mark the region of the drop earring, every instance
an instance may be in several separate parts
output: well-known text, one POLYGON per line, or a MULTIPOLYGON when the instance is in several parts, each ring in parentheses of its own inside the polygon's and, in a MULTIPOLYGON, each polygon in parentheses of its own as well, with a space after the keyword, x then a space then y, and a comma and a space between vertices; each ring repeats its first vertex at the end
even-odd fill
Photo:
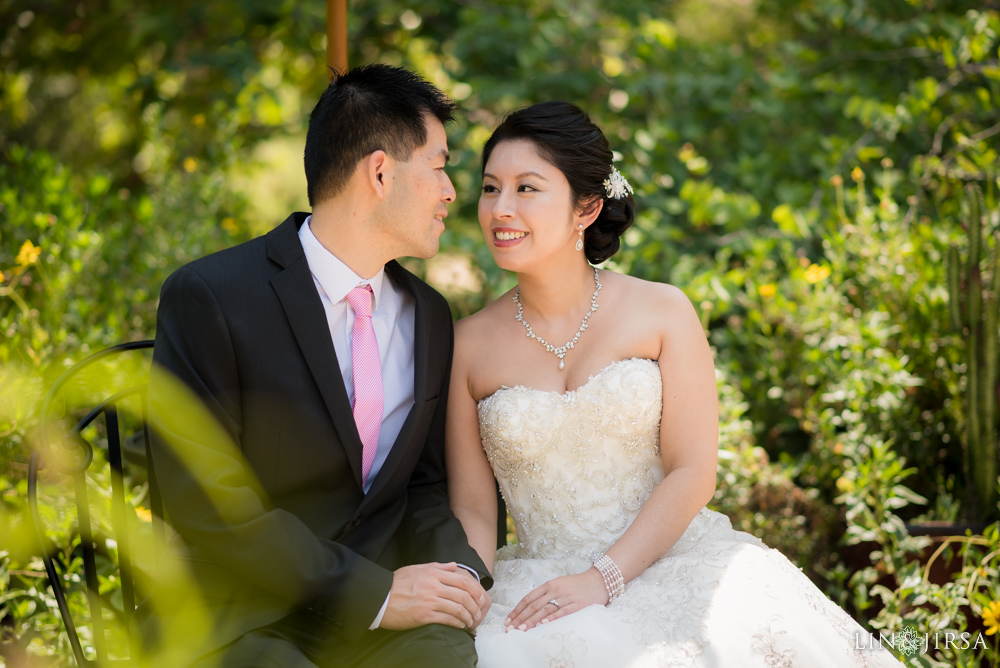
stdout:
POLYGON ((584 246, 583 239, 583 225, 579 223, 578 228, 579 238, 574 248, 578 251, 582 251, 584 246))

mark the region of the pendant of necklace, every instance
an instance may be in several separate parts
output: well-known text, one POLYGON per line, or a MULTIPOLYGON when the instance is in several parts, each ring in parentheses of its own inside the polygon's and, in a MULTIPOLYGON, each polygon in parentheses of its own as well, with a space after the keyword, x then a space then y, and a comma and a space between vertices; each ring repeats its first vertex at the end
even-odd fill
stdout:
POLYGON ((598 273, 598 269, 594 267, 595 290, 592 297, 591 308, 583 318, 580 328, 572 339, 562 346, 558 347, 554 346, 541 337, 534 333, 531 327, 523 317, 523 306, 520 300, 520 289, 519 284, 515 289, 513 300, 517 307, 516 320, 522 323, 526 331, 526 336, 537 341, 544 346, 547 351, 555 354, 559 360, 558 368, 562 371, 565 367, 564 357, 569 350, 573 349, 583 333, 588 327, 588 322, 591 316, 598 308, 598 296, 602 287, 598 273))

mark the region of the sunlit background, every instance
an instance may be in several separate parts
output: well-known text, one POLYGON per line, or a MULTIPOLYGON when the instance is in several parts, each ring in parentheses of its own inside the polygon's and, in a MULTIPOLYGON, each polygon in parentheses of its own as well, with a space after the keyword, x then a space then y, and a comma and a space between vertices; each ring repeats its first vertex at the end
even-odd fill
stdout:
MULTIPOLYGON (((941 0, 670 0, 350 1, 348 29, 350 63, 382 62, 416 69, 460 103, 459 121, 448 129, 457 199, 436 259, 403 262, 448 296, 457 318, 473 312, 514 284, 489 258, 476 222, 480 148, 500 117, 512 108, 555 98, 579 103, 608 134, 622 171, 635 187, 639 216, 609 268, 680 286, 695 303, 715 351, 724 431, 715 507, 792 558, 820 587, 871 630, 993 630, 987 650, 944 650, 932 655, 945 666, 997 665, 999 598, 997 369, 1000 261, 997 153, 1000 146, 1000 4, 941 0)), ((0 666, 70 665, 71 660, 25 514, 27 459, 38 442, 38 406, 46 389, 70 363, 117 342, 153 338, 158 290, 168 274, 189 260, 265 233, 295 210, 307 210, 301 157, 308 114, 326 84, 326 2, 278 0, 144 2, 93 0, 40 3, 0 1, 0 595, 0 666)), ((40 493, 77 607, 82 610, 77 533, 66 480, 51 470, 43 473, 40 493)), ((150 519, 143 478, 137 473, 129 492, 140 523, 150 519)))

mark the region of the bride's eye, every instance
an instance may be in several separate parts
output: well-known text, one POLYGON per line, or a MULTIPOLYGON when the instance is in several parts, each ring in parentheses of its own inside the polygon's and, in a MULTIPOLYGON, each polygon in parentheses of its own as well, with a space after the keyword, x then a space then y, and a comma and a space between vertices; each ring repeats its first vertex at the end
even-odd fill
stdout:
POLYGON ((527 184, 523 184, 518 187, 518 192, 537 192, 537 189, 533 186, 527 184))
POLYGON ((491 184, 484 184, 482 190, 485 193, 494 193, 499 192, 497 188, 491 184))

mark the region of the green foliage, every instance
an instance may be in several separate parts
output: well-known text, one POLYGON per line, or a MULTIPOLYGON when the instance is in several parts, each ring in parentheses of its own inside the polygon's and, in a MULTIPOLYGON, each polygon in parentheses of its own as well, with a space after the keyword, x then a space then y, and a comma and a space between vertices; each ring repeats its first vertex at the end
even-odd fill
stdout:
POLYGON ((886 634, 899 633, 908 628, 914 629, 926 642, 914 659, 921 666, 952 666, 969 668, 1000 663, 1000 654, 996 641, 984 634, 985 608, 1000 597, 996 559, 1000 554, 1000 523, 987 527, 981 536, 953 536, 945 538, 937 544, 926 536, 911 536, 896 511, 923 500, 900 483, 915 473, 887 444, 871 438, 867 447, 859 450, 853 458, 854 468, 846 475, 845 492, 837 501, 847 507, 848 532, 846 543, 873 545, 869 555, 870 564, 855 571, 848 582, 855 608, 860 611, 878 610, 870 620, 872 627, 886 634), (965 632, 970 642, 948 643, 948 639, 962 638, 965 632), (943 575, 932 575, 935 562, 945 571, 943 575))
POLYGON ((737 385, 720 370, 717 374, 720 403, 720 436, 719 467, 717 489, 710 507, 727 515, 736 529, 753 534, 784 554, 793 554, 811 577, 817 578, 835 564, 830 563, 832 530, 837 518, 835 508, 819 501, 819 490, 802 488, 794 480, 794 468, 771 462, 766 451, 755 444, 751 422, 745 416, 748 407, 737 385))
POLYGON ((208 253, 228 242, 228 236, 213 223, 219 181, 173 176, 152 194, 133 197, 126 191, 112 191, 110 177, 100 172, 88 179, 76 176, 47 153, 16 146, 10 149, 7 162, 0 162, 0 270, 5 275, 0 287, 0 362, 27 394, 16 396, 18 409, 0 414, 0 448, 4 450, 3 465, 22 457, 23 439, 32 425, 43 388, 55 380, 70 358, 126 340, 150 339, 154 331, 157 288, 174 267, 192 255, 208 253), (210 222, 190 230, 178 227, 164 214, 172 209, 183 200, 190 220, 210 222))
MULTIPOLYGON (((849 456, 868 435, 879 435, 924 468, 960 472, 962 456, 946 446, 953 438, 960 443, 958 388, 961 356, 947 322, 947 300, 940 258, 948 238, 917 217, 913 205, 900 207, 888 187, 875 188, 878 199, 869 203, 860 184, 853 194, 850 219, 844 204, 819 219, 790 209, 780 214, 816 229, 820 238, 804 242, 782 236, 758 239, 745 265, 729 268, 730 257, 718 259, 716 271, 691 281, 693 298, 721 305, 711 311, 724 317, 725 326, 712 331, 712 340, 721 352, 720 359, 739 380, 760 424, 765 425, 772 450, 797 466, 800 482, 819 489, 824 499, 832 502, 849 456), (818 246, 823 258, 809 259, 818 246), (719 293, 733 296, 725 301, 719 293)), ((924 475, 918 485, 921 494, 933 496, 940 481, 924 475)), ((879 179, 886 185, 893 180, 888 168, 879 179)), ((842 202, 846 193, 837 185, 837 200, 842 202)))
MULTIPOLYGON (((956 275, 949 278, 949 299, 952 303, 952 326, 963 324, 961 303, 964 296, 964 328, 967 365, 965 404, 967 415, 966 439, 967 449, 965 464, 968 477, 972 483, 973 504, 988 511, 996 504, 995 480, 1000 452, 997 440, 997 414, 998 342, 998 318, 1000 291, 1000 236, 993 232, 993 250, 983 243, 983 228, 995 227, 991 219, 1000 218, 1000 207, 992 214, 985 208, 981 190, 968 186, 962 212, 966 221, 968 258, 965 263, 965 292, 961 293, 956 275), (982 271, 984 253, 987 258, 987 273, 982 271)), ((951 274, 959 274, 961 261, 957 246, 953 245, 949 257, 951 274)))

